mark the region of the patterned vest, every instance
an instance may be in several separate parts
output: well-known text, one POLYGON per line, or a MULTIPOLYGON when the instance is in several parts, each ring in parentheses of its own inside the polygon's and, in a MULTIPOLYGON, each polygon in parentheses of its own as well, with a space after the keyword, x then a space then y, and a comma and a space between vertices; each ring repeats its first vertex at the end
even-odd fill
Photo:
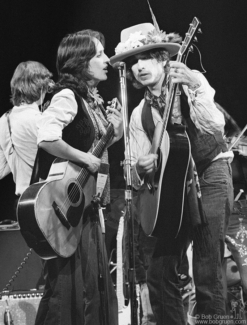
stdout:
MULTIPOLYGON (((221 152, 226 152, 227 148, 226 144, 220 131, 216 131, 212 134, 204 133, 197 129, 190 117, 189 111, 190 109, 187 101, 187 97, 184 93, 181 96, 181 111, 184 119, 187 125, 187 132, 190 140, 191 146, 191 152, 197 168, 198 175, 201 175, 203 171, 207 168, 213 159, 221 152)), ((145 100, 144 105, 142 111, 142 116, 141 118, 143 127, 151 143, 154 133, 155 127, 152 114, 151 109, 150 101, 145 100)), ((168 126, 168 132, 170 127, 172 129, 175 128, 180 129, 183 125, 173 125, 169 123, 168 126)))
POLYGON ((213 159, 221 152, 226 152, 227 148, 226 144, 220 131, 216 131, 212 134, 204 133, 197 129, 190 117, 189 113, 190 109, 188 104, 186 95, 181 95, 181 108, 182 114, 186 122, 187 126, 187 131, 191 144, 191 148, 192 156, 195 162, 197 169, 199 177, 203 172, 210 164, 213 159))

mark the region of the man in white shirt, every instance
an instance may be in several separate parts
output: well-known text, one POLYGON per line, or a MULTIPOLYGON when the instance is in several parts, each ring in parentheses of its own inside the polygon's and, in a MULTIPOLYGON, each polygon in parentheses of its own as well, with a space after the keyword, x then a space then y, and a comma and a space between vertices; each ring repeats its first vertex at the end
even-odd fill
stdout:
MULTIPOLYGON (((121 41, 116 49, 116 55, 109 59, 112 65, 120 61, 126 61, 127 77, 136 88, 146 87, 144 98, 134 110, 131 117, 129 129, 133 186, 140 191, 147 191, 145 184, 145 178, 153 173, 156 169, 158 157, 157 152, 150 152, 153 138, 155 138, 158 124, 163 125, 164 117, 168 116, 167 132, 159 143, 163 147, 167 146, 166 153, 168 157, 163 178, 166 187, 167 178, 171 181, 166 192, 161 192, 160 205, 167 201, 172 210, 177 204, 177 197, 179 190, 176 186, 177 176, 183 167, 183 150, 187 147, 190 158, 190 150, 200 178, 201 194, 196 185, 198 195, 202 194, 203 209, 207 219, 211 236, 204 236, 200 233, 193 237, 195 250, 197 237, 197 244, 206 244, 208 250, 199 250, 194 256, 194 279, 196 287, 197 307, 196 314, 203 319, 214 319, 226 314, 225 306, 226 298, 224 289, 226 284, 222 277, 222 262, 224 255, 224 241, 227 226, 232 207, 233 193, 232 188, 231 169, 229 161, 233 154, 229 152, 223 139, 224 125, 224 116, 215 106, 214 97, 215 92, 203 75, 197 71, 192 71, 183 63, 169 60, 179 52, 181 38, 173 33, 167 34, 154 28, 153 24, 142 24, 122 30, 121 41), (175 101, 170 113, 167 113, 170 82, 181 85, 181 91, 186 100, 181 107, 179 103, 179 97, 175 96, 175 101), (173 145, 179 137, 186 143, 187 134, 184 129, 186 125, 189 138, 186 147, 173 145)), ((178 285, 178 270, 189 243, 194 222, 192 216, 193 205, 189 198, 192 187, 188 187, 184 197, 184 213, 176 235, 174 231, 177 222, 176 217, 168 210, 163 214, 166 227, 161 226, 156 229, 154 234, 157 238, 157 242, 150 260, 147 277, 151 305, 158 325, 164 324, 171 325, 183 325, 187 323, 184 315, 183 304, 178 285)), ((141 222, 145 211, 141 208, 139 211, 141 222)), ((144 205, 148 209, 150 204, 142 201, 140 207, 144 205)))
POLYGON ((37 128, 36 124, 41 114, 38 106, 42 104, 50 83, 52 74, 39 62, 27 61, 19 64, 16 69, 11 80, 11 101, 15 106, 0 118, 0 180, 12 172, 14 181, 16 185, 16 195, 21 195, 28 186, 30 182, 33 166, 37 151, 37 128))

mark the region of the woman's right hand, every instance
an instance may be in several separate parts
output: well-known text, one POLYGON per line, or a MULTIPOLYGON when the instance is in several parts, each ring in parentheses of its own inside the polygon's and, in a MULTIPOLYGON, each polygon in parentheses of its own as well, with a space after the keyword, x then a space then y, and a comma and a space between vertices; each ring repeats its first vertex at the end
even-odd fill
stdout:
POLYGON ((101 163, 101 159, 100 159, 96 157, 90 153, 87 153, 87 168, 91 173, 95 173, 97 172, 99 168, 101 163))

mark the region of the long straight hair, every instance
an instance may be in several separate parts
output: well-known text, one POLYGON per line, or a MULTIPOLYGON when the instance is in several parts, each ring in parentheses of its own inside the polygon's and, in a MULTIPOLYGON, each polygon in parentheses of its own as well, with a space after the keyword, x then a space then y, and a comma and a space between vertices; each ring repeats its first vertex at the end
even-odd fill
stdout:
POLYGON ((89 63, 92 58, 96 55, 97 51, 95 43, 95 39, 99 40, 105 47, 105 39, 102 33, 88 29, 64 36, 58 48, 56 65, 58 74, 58 82, 56 85, 55 90, 58 90, 67 86, 77 91, 81 96, 85 97, 87 93, 87 83, 91 78, 91 77, 88 71, 89 69, 89 63))

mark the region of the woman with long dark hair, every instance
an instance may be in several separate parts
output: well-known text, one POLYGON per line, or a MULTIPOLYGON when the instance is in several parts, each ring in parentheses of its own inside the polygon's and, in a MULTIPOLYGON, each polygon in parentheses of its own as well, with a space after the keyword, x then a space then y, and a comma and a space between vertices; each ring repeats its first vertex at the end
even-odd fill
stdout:
MULTIPOLYGON (((108 58, 104 52, 104 38, 101 33, 90 30, 85 30, 65 36, 59 46, 57 56, 58 81, 55 86, 52 100, 50 105, 43 115, 38 125, 38 144, 41 149, 39 174, 41 179, 46 179, 52 162, 56 156, 70 161, 85 168, 92 174, 97 172, 101 162, 108 163, 108 157, 107 148, 103 153, 101 159, 97 158, 91 153, 100 139, 105 133, 109 122, 114 126, 114 134, 108 146, 117 141, 122 137, 123 130, 121 113, 113 107, 107 107, 106 112, 103 106, 103 99, 99 96, 96 88, 99 82, 107 79, 108 58)), ((45 274, 46 282, 44 295, 41 301, 36 320, 36 325, 54 325, 109 324, 114 325, 118 323, 118 312, 116 295, 111 280, 108 266, 104 268, 102 260, 106 258, 106 251, 100 233, 99 225, 95 220, 95 214, 89 208, 89 212, 83 215, 83 227, 81 241, 75 253, 69 258, 59 257, 45 261, 45 274), (104 274, 104 295, 103 299, 99 280, 102 269, 104 274), (99 255, 99 239, 103 247, 99 255)), ((106 206, 109 202, 109 177, 102 194, 102 204, 106 206)))

